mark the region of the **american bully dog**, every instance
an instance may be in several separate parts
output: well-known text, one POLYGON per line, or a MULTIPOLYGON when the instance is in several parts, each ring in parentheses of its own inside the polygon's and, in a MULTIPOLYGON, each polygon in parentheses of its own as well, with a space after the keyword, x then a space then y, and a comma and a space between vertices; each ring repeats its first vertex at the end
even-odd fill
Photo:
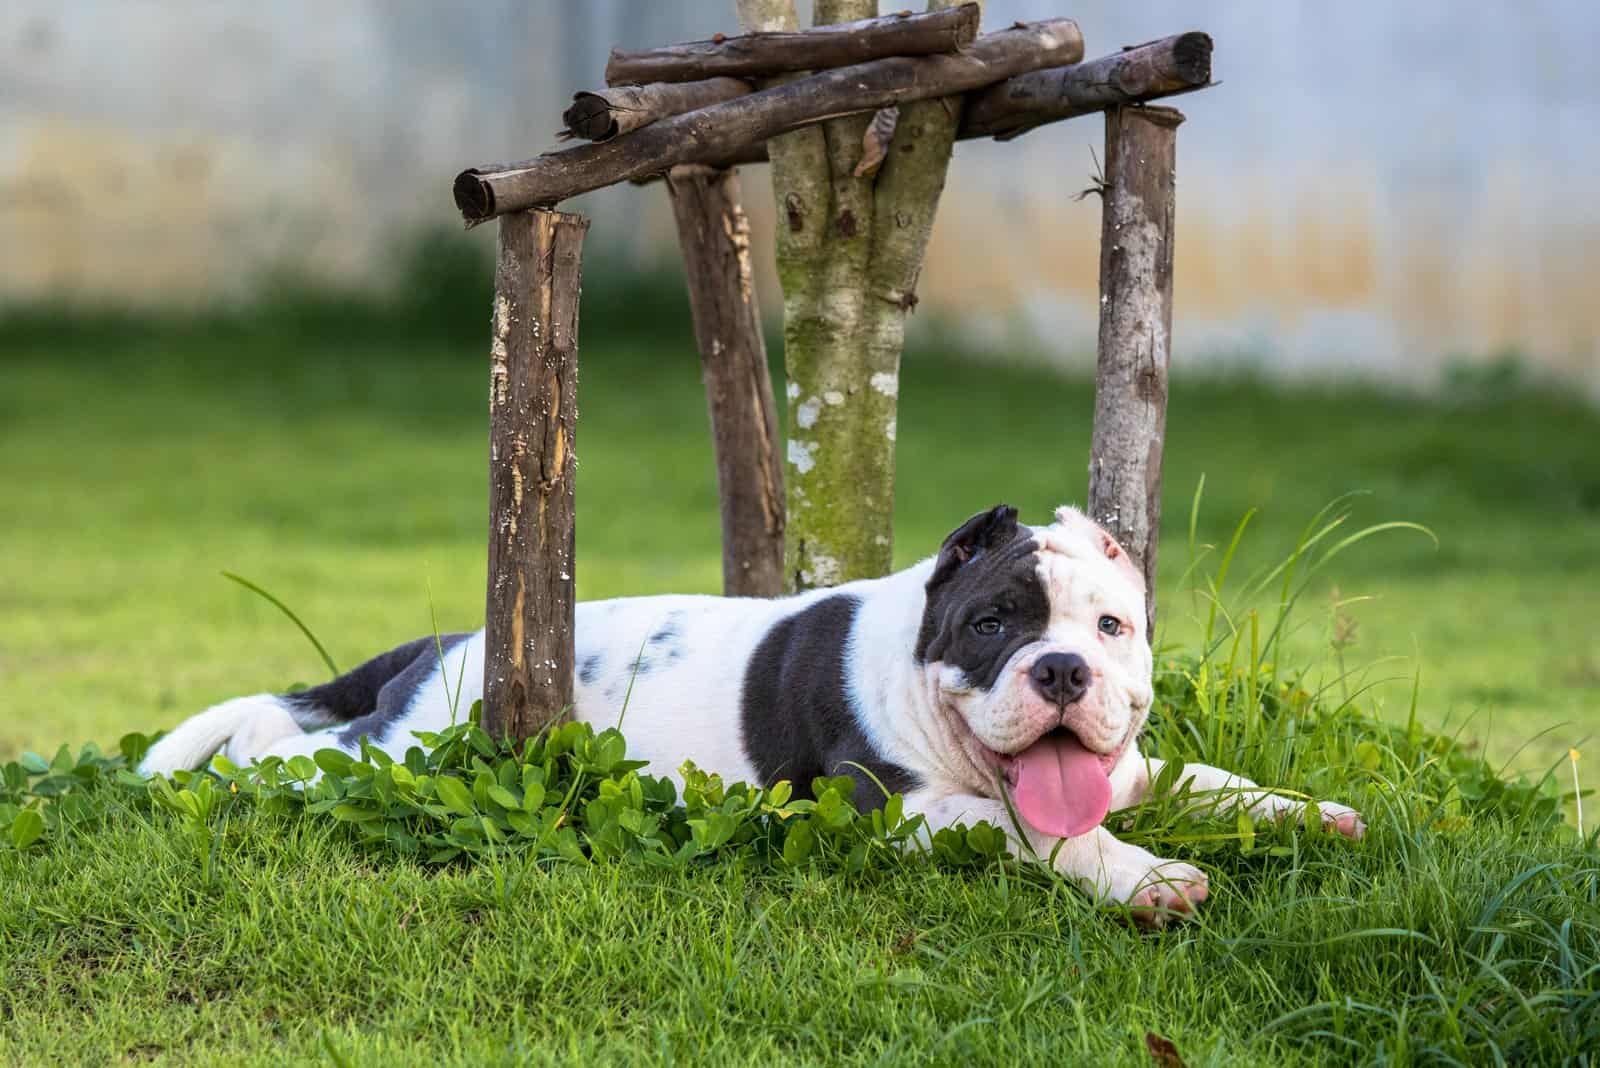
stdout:
MULTIPOLYGON (((882 803, 884 789, 904 793, 906 812, 923 814, 930 828, 983 820, 1008 829, 1018 853, 1043 858, 1100 900, 1125 903, 1145 923, 1191 912, 1209 893, 1204 872, 1119 840, 1101 824, 1109 811, 1138 804, 1163 764, 1137 748, 1153 697, 1143 578, 1113 537, 1072 508, 1059 509, 1049 525, 1023 526, 1008 505, 973 516, 947 537, 936 556, 889 576, 772 600, 690 596, 655 596, 582 603, 576 609, 575 717, 601 728, 617 724, 626 700, 629 754, 668 774, 688 759, 727 778, 769 784, 786 778, 802 790, 818 775, 851 775, 861 807, 882 803)), ((333 681, 297 694, 238 697, 190 718, 150 748, 142 770, 155 774, 200 767, 220 751, 237 764, 334 748, 358 755, 362 737, 400 759, 418 731, 444 730, 481 695, 484 638, 481 632, 419 639, 379 656, 333 681)), ((1188 765, 1184 779, 1266 817, 1299 817, 1305 806, 1217 768, 1188 765)), ((1365 831, 1358 813, 1340 804, 1319 804, 1325 825, 1353 838, 1365 831)))

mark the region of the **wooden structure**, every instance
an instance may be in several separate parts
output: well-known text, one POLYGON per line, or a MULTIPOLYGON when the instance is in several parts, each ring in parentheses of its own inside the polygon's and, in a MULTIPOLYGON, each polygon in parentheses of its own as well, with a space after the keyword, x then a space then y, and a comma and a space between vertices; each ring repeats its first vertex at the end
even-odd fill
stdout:
POLYGON ((817 28, 797 30, 791 0, 736 0, 746 34, 610 57, 605 88, 580 92, 564 115, 564 136, 588 143, 520 162, 469 168, 454 180, 454 198, 468 226, 498 218, 500 231, 491 349, 491 510, 484 725, 498 736, 529 737, 565 712, 572 694, 577 315, 585 219, 553 210, 564 199, 614 183, 665 178, 682 248, 715 448, 722 517, 724 592, 766 596, 888 570, 899 346, 954 140, 985 137, 1007 140, 1054 121, 1101 111, 1106 117, 1099 350, 1088 507, 1094 518, 1115 532, 1153 585, 1171 324, 1175 133, 1183 115, 1145 102, 1210 85, 1211 40, 1190 32, 1083 62, 1083 38, 1071 19, 1055 19, 979 34, 979 5, 932 0, 930 12, 876 17, 876 0, 816 0, 817 28), (782 447, 752 281, 749 236, 734 166, 770 161, 777 198, 779 274, 784 286, 790 441, 782 447))

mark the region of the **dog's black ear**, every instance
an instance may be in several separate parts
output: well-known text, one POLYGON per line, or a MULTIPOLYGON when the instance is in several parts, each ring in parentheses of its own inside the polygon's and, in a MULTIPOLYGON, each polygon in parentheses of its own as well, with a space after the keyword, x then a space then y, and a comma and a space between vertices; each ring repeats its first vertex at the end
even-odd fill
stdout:
POLYGON ((1017 508, 1003 504, 974 516, 949 535, 943 543, 932 574, 926 586, 930 589, 946 580, 964 565, 986 550, 1008 543, 1017 534, 1017 508))

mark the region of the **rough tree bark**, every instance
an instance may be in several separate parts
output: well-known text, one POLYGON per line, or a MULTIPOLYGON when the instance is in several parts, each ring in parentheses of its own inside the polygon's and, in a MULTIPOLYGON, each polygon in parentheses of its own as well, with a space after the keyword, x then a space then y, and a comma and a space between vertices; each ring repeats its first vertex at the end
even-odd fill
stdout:
POLYGON ((775 596, 783 592, 785 501, 771 383, 754 286, 748 226, 736 173, 692 165, 673 168, 666 178, 682 250, 696 337, 701 357, 717 467, 721 521, 724 595, 730 596, 775 596))
POLYGON ((1100 270, 1101 288, 1097 370, 1088 493, 1089 515, 1115 535, 1144 574, 1147 591, 1147 637, 1154 638, 1157 541, 1160 512, 1160 489, 1170 358, 1175 187, 1175 135, 1183 114, 1171 108, 1120 106, 1107 111, 1100 270))
MULTIPOLYGON (((901 104, 892 143, 877 177, 874 193, 873 242, 862 336, 867 390, 859 408, 856 431, 865 442, 879 441, 888 467, 886 498, 882 504, 885 526, 892 518, 892 508, 899 371, 907 318, 917 302, 916 289, 944 185, 963 108, 963 95, 954 95, 901 104)), ((892 542, 874 563, 889 571, 892 542)), ((929 0, 930 9, 945 6, 950 0, 929 0)))
POLYGON ((527 739, 568 713, 572 701, 574 646, 574 497, 578 314, 582 244, 589 220, 577 215, 546 210, 505 215, 500 222, 491 347, 490 420, 490 524, 482 726, 493 736, 527 739))
MULTIPOLYGON (((666 170, 675 164, 727 160, 749 146, 803 126, 933 97, 960 93, 994 83, 1012 75, 1077 61, 1082 56, 1082 33, 1070 19, 1055 19, 1008 28, 981 36, 959 53, 880 59, 815 73, 808 77, 664 119, 610 140, 550 153, 519 163, 470 168, 456 177, 452 195, 468 224, 473 224, 510 211, 549 206, 580 193, 666 170)), ((819 1, 818 9, 826 14, 829 6, 819 1)))
POLYGON ((604 141, 650 124, 663 118, 694 110, 750 93, 750 83, 736 79, 719 77, 701 81, 624 86, 594 91, 580 91, 574 95, 574 103, 562 114, 566 127, 561 136, 604 141))
POLYGON ((1007 141, 1038 126, 1125 104, 1193 91, 1210 84, 1213 43, 1209 35, 1199 32, 1188 32, 1144 44, 1084 63, 1021 74, 969 95, 959 134, 962 139, 990 136, 1007 141))
MULTIPOLYGON (((1114 105, 1145 102, 1202 89, 1211 84, 1212 39, 1206 33, 1190 32, 1140 45, 1095 60, 1021 74, 965 95, 957 141, 990 137, 1005 142, 1043 125, 1103 110, 1114 105)), ((768 162, 767 144, 756 141, 716 157, 695 160, 710 166, 724 168, 768 162)), ((632 180, 640 183, 656 180, 655 174, 632 180)))
MULTIPOLYGON (((899 360, 906 314, 915 302, 914 291, 959 117, 959 97, 902 103, 881 168, 864 167, 864 138, 874 117, 865 114, 836 119, 768 141, 777 208, 777 262, 785 303, 784 331, 788 410, 788 530, 786 578, 792 589, 820 587, 887 573, 892 564, 892 523, 899 360)), ((747 31, 795 28, 793 0, 739 0, 740 20, 747 31)), ((817 0, 815 15, 818 24, 871 16, 876 0, 817 0)))
POLYGON ((820 27, 805 32, 761 31, 757 34, 672 45, 635 53, 612 52, 605 70, 608 85, 693 81, 718 76, 759 79, 787 72, 833 68, 877 58, 954 52, 974 41, 979 23, 978 3, 948 5, 946 9, 919 15, 904 12, 857 22, 820 27))

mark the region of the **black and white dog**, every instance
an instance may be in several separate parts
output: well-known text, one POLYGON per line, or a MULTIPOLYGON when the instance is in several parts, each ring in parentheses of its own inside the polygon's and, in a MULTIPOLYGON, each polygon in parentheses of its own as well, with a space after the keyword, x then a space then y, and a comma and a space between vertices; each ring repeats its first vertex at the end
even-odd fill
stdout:
MULTIPOLYGON (((1074 509, 1061 508, 1047 527, 1019 525, 1015 508, 1001 506, 970 519, 946 539, 936 557, 886 577, 774 600, 665 596, 583 603, 576 610, 575 715, 599 727, 616 725, 626 699, 629 754, 668 774, 687 760, 729 778, 768 784, 786 778, 802 789, 818 774, 855 776, 862 807, 883 796, 877 783, 906 795, 906 811, 923 813, 931 827, 983 820, 1012 829, 1018 851, 1044 857, 1100 899, 1126 903, 1151 923, 1190 910, 1208 894, 1203 872, 1118 840, 1101 825, 1108 811, 1137 804, 1163 762, 1140 755, 1136 742, 1152 703, 1152 656, 1146 638, 1143 578, 1111 536, 1074 509), (999 792, 1003 779, 1022 824, 1016 827, 999 792)), ((483 671, 482 631, 443 639, 443 658, 433 637, 403 645, 326 684, 295 695, 243 696, 188 719, 150 749, 142 768, 152 774, 199 767, 220 751, 241 766, 266 755, 287 757, 331 747, 358 754, 362 736, 400 759, 417 731, 443 730, 480 696, 483 671)), ((1218 790, 1260 815, 1299 815, 1304 806, 1218 769, 1190 765, 1194 790, 1218 790)), ((1350 837, 1365 831, 1354 809, 1323 802, 1324 824, 1350 837)))

